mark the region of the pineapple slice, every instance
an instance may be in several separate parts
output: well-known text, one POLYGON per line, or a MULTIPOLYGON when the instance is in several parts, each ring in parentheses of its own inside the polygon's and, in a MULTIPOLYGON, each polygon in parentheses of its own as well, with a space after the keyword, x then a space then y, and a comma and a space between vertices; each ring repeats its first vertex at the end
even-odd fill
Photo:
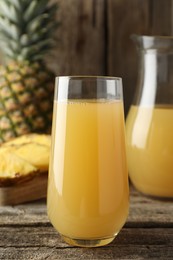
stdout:
POLYGON ((24 135, 2 144, 0 147, 0 186, 8 184, 13 184, 29 177, 33 176, 38 173, 43 173, 48 171, 49 160, 50 146, 50 139, 51 141, 50 135, 28 134, 29 135, 24 135))
POLYGON ((28 162, 19 157, 6 149, 6 151, 4 148, 3 152, 1 149, 0 156, 0 186, 4 186, 14 184, 20 182, 24 180, 29 179, 34 175, 39 172, 37 168, 28 162))
POLYGON ((25 144, 30 143, 35 143, 48 146, 49 147, 50 147, 51 141, 51 137, 50 135, 38 134, 26 134, 28 135, 24 135, 20 137, 18 137, 3 144, 3 146, 16 146, 25 144))
POLYGON ((14 148, 16 149, 12 151, 14 152, 13 153, 23 159, 27 161, 36 167, 41 171, 48 171, 49 160, 49 156, 50 148, 47 146, 36 143, 27 143, 14 148))
POLYGON ((50 135, 36 134, 27 134, 29 135, 24 135, 20 137, 14 139, 3 144, 0 149, 0 153, 4 151, 5 150, 11 151, 12 152, 21 158, 27 161, 32 164, 40 170, 43 171, 48 171, 49 159, 50 147, 51 139, 50 135))

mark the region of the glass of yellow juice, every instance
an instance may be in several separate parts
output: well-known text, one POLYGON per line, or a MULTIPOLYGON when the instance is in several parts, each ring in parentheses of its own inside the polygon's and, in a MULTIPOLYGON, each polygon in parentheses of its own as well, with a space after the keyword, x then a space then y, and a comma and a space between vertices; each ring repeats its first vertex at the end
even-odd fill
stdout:
POLYGON ((107 77, 85 77, 75 76, 71 77, 56 77, 52 131, 52 143, 49 170, 47 204, 48 214, 50 221, 63 238, 69 244, 84 247, 93 247, 102 246, 112 242, 123 226, 127 218, 129 205, 129 192, 125 145, 125 135, 122 84, 121 78, 107 77))

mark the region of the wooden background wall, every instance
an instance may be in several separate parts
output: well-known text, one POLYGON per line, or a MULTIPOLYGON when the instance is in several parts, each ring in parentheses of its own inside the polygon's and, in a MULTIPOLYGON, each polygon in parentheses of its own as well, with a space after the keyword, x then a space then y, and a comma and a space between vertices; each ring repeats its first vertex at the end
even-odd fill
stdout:
POLYGON ((48 58, 48 63, 54 70, 57 75, 104 75, 119 76, 123 78, 125 105, 126 113, 131 103, 135 89, 138 68, 137 67, 137 55, 135 47, 130 38, 130 34, 156 34, 169 35, 173 33, 173 25, 172 27, 173 0, 49 0, 59 4, 59 9, 57 13, 57 17, 61 24, 56 33, 59 40, 57 42, 53 56, 48 58))

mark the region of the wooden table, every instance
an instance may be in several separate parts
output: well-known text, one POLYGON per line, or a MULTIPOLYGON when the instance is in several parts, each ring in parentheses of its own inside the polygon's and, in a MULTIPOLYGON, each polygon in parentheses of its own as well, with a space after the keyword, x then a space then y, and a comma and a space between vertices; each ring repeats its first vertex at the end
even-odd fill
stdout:
POLYGON ((58 234, 51 225, 46 214, 46 201, 42 200, 35 202, 19 205, 14 207, 10 206, 0 207, 0 259, 6 260, 15 259, 20 260, 35 259, 89 259, 87 260, 96 259, 160 259, 164 260, 173 259, 173 202, 155 200, 142 196, 131 187, 130 211, 127 223, 114 241, 107 246, 93 249, 80 248, 76 248, 68 245, 63 242, 58 234))

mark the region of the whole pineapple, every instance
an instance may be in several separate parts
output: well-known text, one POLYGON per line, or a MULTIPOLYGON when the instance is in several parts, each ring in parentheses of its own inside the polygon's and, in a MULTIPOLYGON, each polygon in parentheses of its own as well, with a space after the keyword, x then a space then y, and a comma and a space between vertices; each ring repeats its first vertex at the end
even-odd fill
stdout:
POLYGON ((50 131, 51 125, 54 87, 54 75, 46 66, 44 62, 44 56, 53 46, 53 34, 54 28, 58 25, 55 21, 55 16, 57 8, 57 4, 49 4, 50 0, 0 0, 0 50, 5 58, 5 65, 0 67, 0 143, 8 140, 16 136, 22 135, 31 132, 46 133, 50 131))

